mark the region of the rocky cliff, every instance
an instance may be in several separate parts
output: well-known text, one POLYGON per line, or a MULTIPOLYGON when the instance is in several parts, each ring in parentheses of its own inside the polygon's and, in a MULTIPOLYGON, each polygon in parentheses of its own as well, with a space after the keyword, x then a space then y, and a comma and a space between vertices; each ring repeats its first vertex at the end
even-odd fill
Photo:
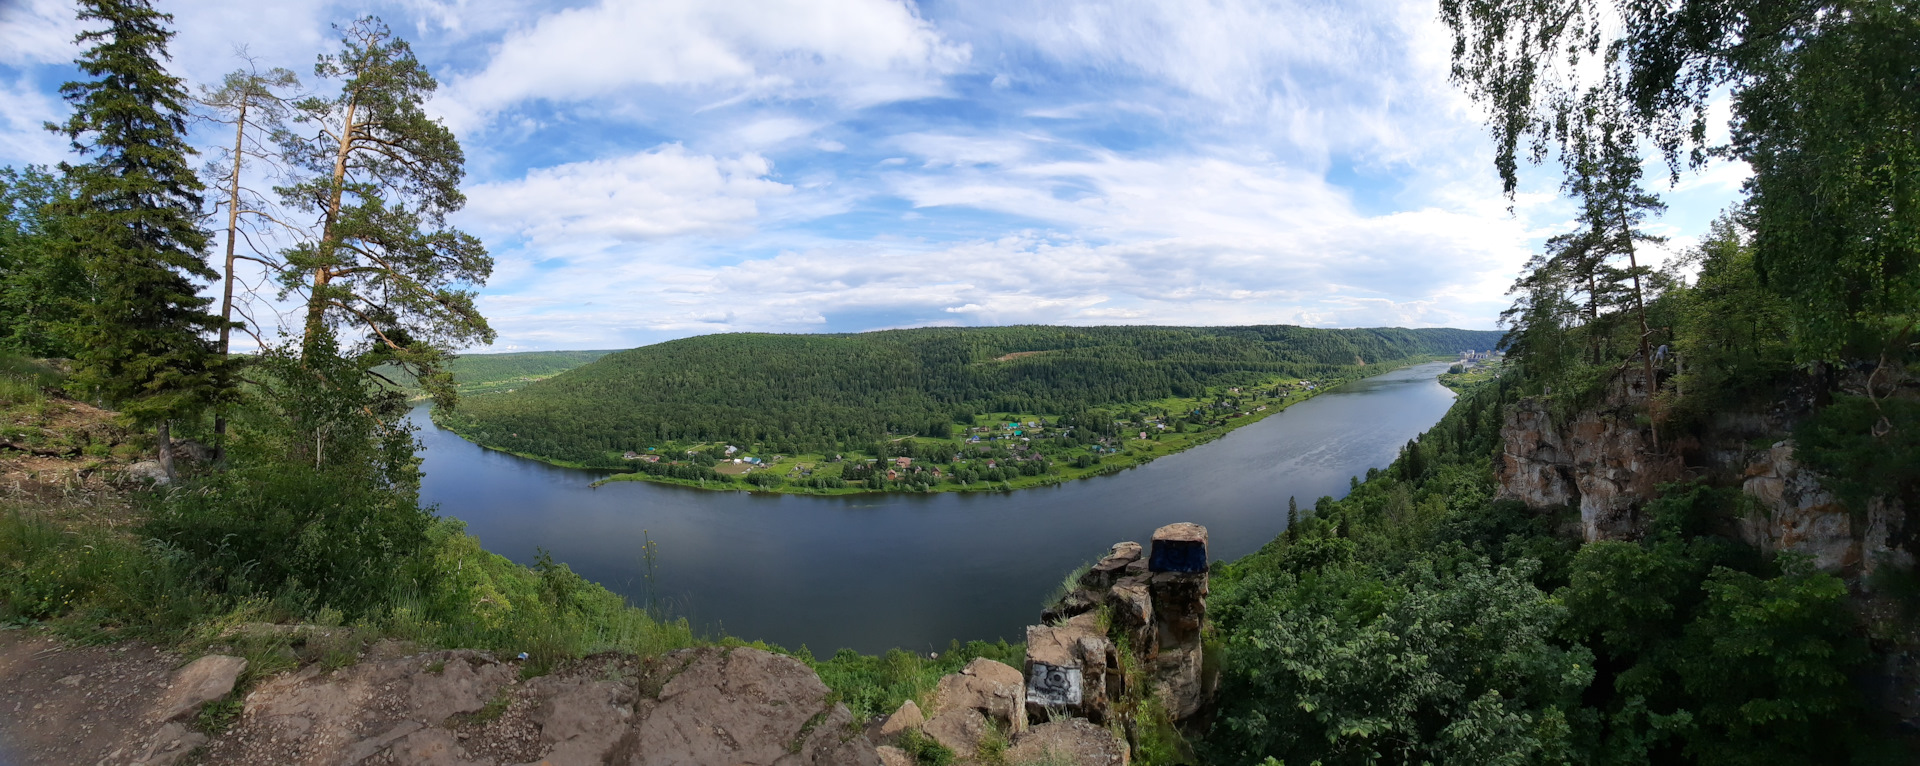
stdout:
POLYGON ((1846 575, 1869 575, 1881 566, 1912 567, 1915 556, 1898 545, 1907 511, 1896 499, 1873 498, 1864 510, 1845 507, 1826 486, 1828 481, 1794 457, 1793 426, 1812 411, 1823 381, 1800 381, 1779 399, 1762 406, 1719 413, 1699 432, 1657 444, 1645 413, 1643 376, 1637 368, 1617 374, 1599 403, 1557 418, 1546 400, 1528 397, 1508 406, 1501 434, 1503 447, 1496 469, 1499 499, 1519 501, 1532 508, 1577 507, 1585 540, 1636 539, 1646 531, 1639 509, 1656 495, 1659 484, 1691 478, 1740 488, 1749 502, 1733 531, 1746 542, 1769 552, 1794 552, 1809 555, 1820 569, 1846 575))

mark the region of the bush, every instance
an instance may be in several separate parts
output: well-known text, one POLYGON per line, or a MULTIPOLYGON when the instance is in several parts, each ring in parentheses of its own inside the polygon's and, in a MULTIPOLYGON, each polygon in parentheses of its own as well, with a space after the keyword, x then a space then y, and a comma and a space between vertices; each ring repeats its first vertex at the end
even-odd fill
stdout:
POLYGON ((331 606, 351 615, 362 614, 400 589, 420 586, 433 572, 420 565, 432 516, 415 504, 411 495, 371 488, 357 472, 314 468, 288 463, 235 470, 209 478, 205 483, 157 495, 143 533, 187 554, 193 574, 207 589, 238 596, 302 594, 317 606, 331 606))

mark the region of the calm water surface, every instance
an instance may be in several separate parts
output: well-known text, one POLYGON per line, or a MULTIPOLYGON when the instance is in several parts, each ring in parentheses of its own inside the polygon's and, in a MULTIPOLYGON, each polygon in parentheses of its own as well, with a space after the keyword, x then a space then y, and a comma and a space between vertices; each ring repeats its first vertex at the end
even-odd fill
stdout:
POLYGON ((1024 626, 1037 620, 1042 601, 1072 567, 1099 558, 1114 541, 1146 541, 1155 527, 1180 520, 1208 526, 1213 557, 1232 559, 1252 552, 1283 530, 1289 495, 1308 508, 1321 495, 1344 496, 1350 477, 1390 463, 1399 447, 1438 421, 1454 398, 1436 379, 1446 363, 1416 366, 1343 386, 1200 447, 1110 476, 1003 494, 868 495, 836 498, 706 491, 640 482, 588 487, 602 473, 559 468, 483 449, 432 425, 423 406, 412 413, 424 445, 423 502, 437 505, 439 513, 463 519, 489 550, 528 564, 542 547, 583 575, 639 602, 645 597, 644 537, 657 543, 655 593, 701 628, 826 653, 843 646, 870 653, 893 647, 941 650, 951 639, 1024 640, 1024 626))

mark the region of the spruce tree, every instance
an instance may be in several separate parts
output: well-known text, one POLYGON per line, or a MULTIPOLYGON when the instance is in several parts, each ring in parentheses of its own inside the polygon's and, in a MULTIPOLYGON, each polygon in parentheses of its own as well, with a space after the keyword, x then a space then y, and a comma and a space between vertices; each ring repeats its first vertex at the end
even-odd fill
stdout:
POLYGON ((110 402, 134 425, 156 427, 161 467, 171 476, 170 420, 198 412, 217 396, 217 359, 209 337, 219 326, 195 280, 217 278, 202 257, 209 237, 197 222, 202 185, 187 161, 193 153, 185 138, 189 99, 181 81, 164 70, 171 17, 153 10, 147 0, 83 0, 79 19, 104 25, 78 35, 77 42, 93 44, 75 63, 91 80, 65 83, 60 91, 76 110, 63 125, 47 125, 70 138, 74 150, 91 161, 77 166, 62 164, 75 186, 67 245, 85 268, 93 293, 75 337, 77 344, 75 385, 110 402))

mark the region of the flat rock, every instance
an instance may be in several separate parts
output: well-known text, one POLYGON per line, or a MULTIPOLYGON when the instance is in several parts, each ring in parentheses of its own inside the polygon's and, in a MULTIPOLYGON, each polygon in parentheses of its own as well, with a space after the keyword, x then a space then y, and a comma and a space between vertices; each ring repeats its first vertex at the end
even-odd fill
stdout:
POLYGON ((248 663, 244 658, 225 655, 207 655, 190 663, 175 673, 171 686, 155 707, 154 720, 169 721, 185 717, 197 712, 201 705, 224 697, 231 693, 239 677, 245 670, 248 663))
POLYGON ((1130 760, 1127 746, 1108 730, 1083 719, 1074 718, 1038 724, 1016 738, 1005 755, 1007 763, 1022 764, 1030 763, 1069 764, 1076 766, 1126 766, 1130 760))
POLYGON ((138 766, 172 766, 208 740, 206 736, 190 730, 180 722, 169 722, 156 732, 140 757, 133 762, 138 766))

